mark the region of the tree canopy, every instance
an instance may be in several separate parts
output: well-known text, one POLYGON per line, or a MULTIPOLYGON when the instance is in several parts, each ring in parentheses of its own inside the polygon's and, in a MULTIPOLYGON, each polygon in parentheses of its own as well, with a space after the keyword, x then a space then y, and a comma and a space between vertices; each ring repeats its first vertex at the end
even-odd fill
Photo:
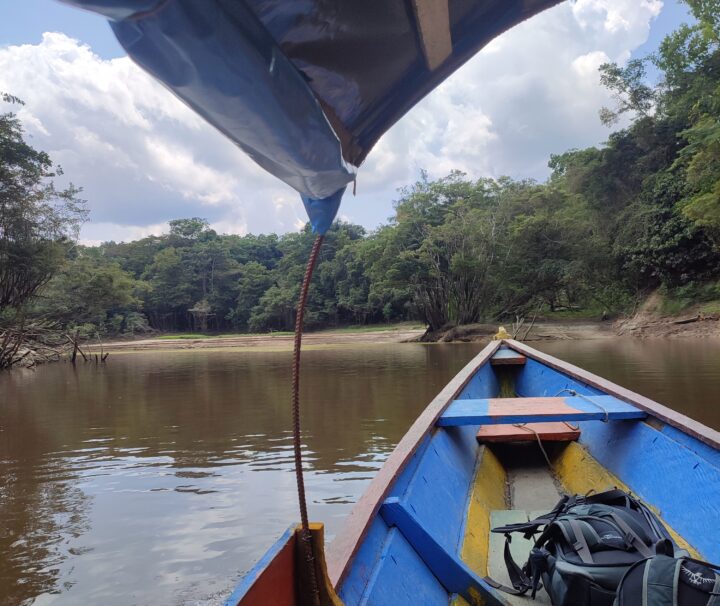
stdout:
MULTIPOLYGON (((308 327, 316 327, 419 319, 435 330, 447 325, 487 321, 544 310, 583 309, 599 316, 631 310, 639 298, 657 287, 699 299, 720 298, 720 0, 686 0, 696 20, 667 36, 655 54, 620 65, 608 64, 601 67, 601 80, 613 93, 615 106, 601 110, 600 118, 608 125, 624 120, 625 127, 610 133, 605 145, 555 154, 548 163, 553 173, 545 183, 507 178, 474 180, 457 171, 435 180, 422 173, 417 182, 399 191, 391 221, 372 232, 350 223, 336 222, 327 235, 309 297, 308 327), (651 62, 663 76, 658 86, 647 84, 646 69, 651 62)), ((55 172, 48 157, 25 144, 19 122, 12 113, 0 116, 0 308, 32 307, 33 311, 89 334, 133 333, 151 328, 162 330, 268 331, 292 329, 299 286, 313 237, 308 228, 285 235, 221 235, 199 217, 172 220, 169 233, 126 243, 107 242, 97 247, 72 246, 73 235, 84 215, 75 187, 58 192, 51 183, 55 172)))

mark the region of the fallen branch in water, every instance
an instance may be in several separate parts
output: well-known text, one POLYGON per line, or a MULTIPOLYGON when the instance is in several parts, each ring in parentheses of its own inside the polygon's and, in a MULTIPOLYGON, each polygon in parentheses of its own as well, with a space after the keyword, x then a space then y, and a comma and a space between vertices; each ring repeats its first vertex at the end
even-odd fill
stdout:
POLYGON ((54 324, 46 322, 37 322, 29 323, 22 321, 16 325, 0 327, 0 369, 7 369, 16 366, 33 367, 41 363, 59 360, 66 350, 62 333, 57 328, 54 324))

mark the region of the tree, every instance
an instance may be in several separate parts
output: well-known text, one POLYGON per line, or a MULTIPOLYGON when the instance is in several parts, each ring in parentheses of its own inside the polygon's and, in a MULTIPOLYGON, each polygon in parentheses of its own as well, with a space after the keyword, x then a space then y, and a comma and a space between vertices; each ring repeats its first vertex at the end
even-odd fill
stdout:
POLYGON ((236 305, 230 317, 236 326, 242 330, 247 330, 252 311, 259 303, 262 296, 272 285, 274 281, 271 272, 263 265, 255 261, 251 261, 241 266, 238 283, 238 293, 236 301, 236 305))
POLYGON ((654 89, 645 83, 646 77, 645 59, 633 59, 623 68, 614 63, 605 63, 600 66, 600 79, 602 84, 613 92, 613 96, 617 104, 616 109, 602 108, 600 112, 600 117, 603 124, 610 126, 615 125, 623 114, 629 112, 642 117, 647 116, 654 104, 656 95, 654 89))
POLYGON ((117 263, 106 259, 93 248, 80 247, 72 259, 68 260, 62 270, 54 276, 39 296, 34 310, 44 317, 50 317, 67 330, 82 326, 87 336, 118 334, 129 330, 133 332, 143 329, 140 296, 146 286, 120 267, 117 263))
MULTIPOLYGON (((55 169, 48 155, 33 148, 24 141, 22 126, 14 113, 0 114, 0 312, 11 310, 20 311, 50 279, 62 264, 66 253, 78 236, 79 228, 87 215, 83 200, 78 199, 79 189, 71 185, 63 190, 56 189, 51 179, 62 174, 61 168, 55 169)), ((23 103, 16 98, 3 93, 3 102, 23 103)))
POLYGON ((171 236, 184 240, 198 240, 202 234, 209 230, 209 224, 207 220, 196 217, 185 219, 177 219, 169 221, 170 231, 171 236))

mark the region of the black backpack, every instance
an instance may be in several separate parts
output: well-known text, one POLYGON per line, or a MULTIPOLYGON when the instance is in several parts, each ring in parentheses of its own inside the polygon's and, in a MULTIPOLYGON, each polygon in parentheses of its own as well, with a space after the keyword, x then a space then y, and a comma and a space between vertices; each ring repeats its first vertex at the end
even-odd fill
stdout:
POLYGON ((618 606, 633 606, 643 604, 650 606, 703 606, 720 605, 720 567, 686 557, 671 557, 670 555, 660 554, 648 559, 640 561, 630 567, 620 582, 614 604, 618 606))
POLYGON ((565 496, 551 512, 528 522, 493 528, 491 532, 504 533, 506 537, 504 557, 513 587, 509 588, 487 579, 493 586, 509 593, 521 595, 531 591, 534 598, 542 578, 542 584, 548 593, 554 606, 613 606, 617 588, 622 578, 631 566, 655 555, 658 545, 661 550, 674 552, 676 547, 664 526, 646 506, 626 492, 617 489, 589 496, 565 496), (521 569, 512 559, 509 546, 512 533, 523 532, 526 538, 534 537, 543 528, 536 541, 527 562, 521 569))

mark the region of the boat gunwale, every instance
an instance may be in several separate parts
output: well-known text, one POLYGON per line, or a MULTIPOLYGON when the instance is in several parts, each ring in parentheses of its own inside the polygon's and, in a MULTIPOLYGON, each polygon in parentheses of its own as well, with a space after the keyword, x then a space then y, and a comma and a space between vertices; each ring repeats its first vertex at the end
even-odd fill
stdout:
POLYGON ((595 374, 524 344, 511 339, 507 339, 502 342, 516 351, 525 355, 547 366, 570 376, 586 384, 601 390, 641 409, 663 422, 695 438, 716 450, 720 450, 720 432, 713 429, 687 416, 673 410, 651 399, 616 384, 595 374))
POLYGON ((328 574, 333 585, 337 590, 347 574, 350 565, 381 505, 389 493, 394 482, 404 470, 423 441, 436 425, 438 419, 465 387, 481 367, 488 362, 504 341, 496 340, 491 342, 482 350, 459 372, 453 377, 415 420, 373 479, 368 487, 351 511, 340 532, 327 548, 328 574))
POLYGON ((382 503, 389 493, 395 481, 406 467, 425 438, 436 425, 439 418, 483 365, 488 363, 494 353, 503 345, 545 365, 640 408, 652 416, 715 449, 720 451, 720 432, 648 398, 583 369, 512 339, 493 340, 482 350, 459 372, 445 386, 416 419, 385 462, 348 516, 342 529, 327 548, 328 573, 332 585, 338 590, 349 569, 350 565, 382 503))

